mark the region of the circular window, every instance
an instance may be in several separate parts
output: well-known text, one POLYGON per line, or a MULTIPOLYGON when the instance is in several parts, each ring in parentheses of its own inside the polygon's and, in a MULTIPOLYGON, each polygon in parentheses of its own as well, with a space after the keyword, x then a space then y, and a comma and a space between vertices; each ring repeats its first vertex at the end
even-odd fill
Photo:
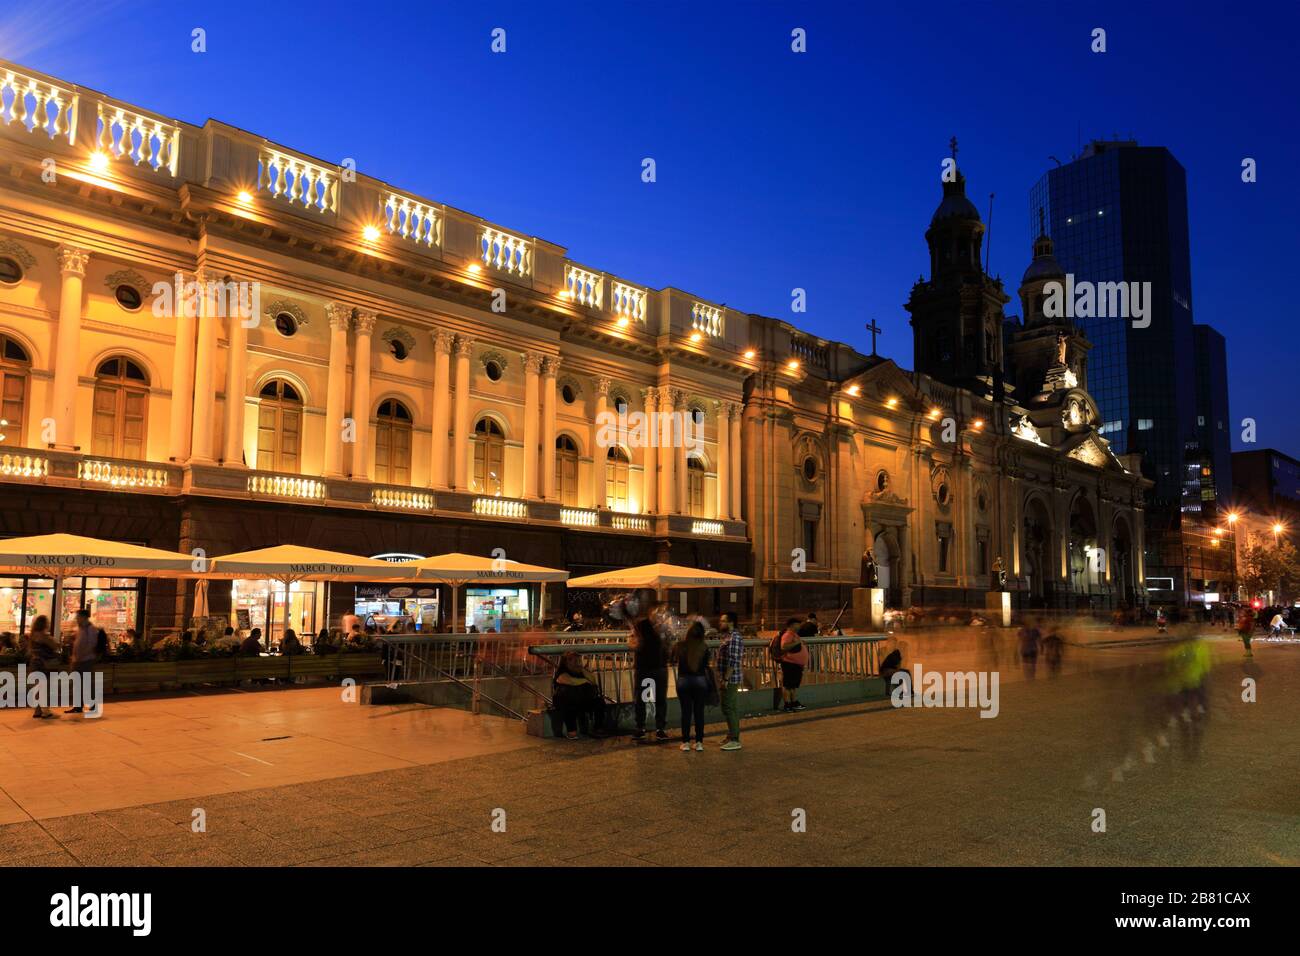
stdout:
POLYGON ((948 505, 950 498, 950 491, 949 486, 945 481, 939 485, 936 494, 939 505, 948 505))
POLYGON ((573 404, 576 400, 576 392, 571 384, 565 384, 561 390, 561 397, 566 404, 573 404))
POLYGON ((877 473, 876 480, 876 488, 878 492, 884 492, 889 486, 890 479, 888 472, 882 469, 877 473))
POLYGON ((818 464, 816 458, 810 455, 804 458, 801 467, 802 474, 805 480, 809 482, 815 482, 818 476, 818 464))
POLYGON ((8 257, 0 257, 0 284, 13 285, 21 281, 23 277, 23 270, 17 261, 8 257))
POLYGON ((406 345, 401 341, 397 339, 392 339, 389 343, 389 350, 393 357, 398 361, 403 361, 408 357, 409 353, 406 345))
POLYGON ((114 293, 116 300, 122 307, 128 311, 137 311, 141 306, 143 301, 140 292, 132 286, 124 284, 120 284, 115 288, 114 293))
POLYGON ((274 323, 276 330, 282 335, 286 337, 292 337, 298 330, 298 323, 296 318, 289 312, 280 312, 275 316, 274 323))
POLYGON ((490 360, 485 363, 484 369, 487 375, 490 380, 495 382, 500 380, 503 375, 503 369, 500 363, 495 360, 490 360))
POLYGON ((614 407, 617 414, 624 415, 628 413, 630 407, 627 397, 619 396, 614 399, 614 407))

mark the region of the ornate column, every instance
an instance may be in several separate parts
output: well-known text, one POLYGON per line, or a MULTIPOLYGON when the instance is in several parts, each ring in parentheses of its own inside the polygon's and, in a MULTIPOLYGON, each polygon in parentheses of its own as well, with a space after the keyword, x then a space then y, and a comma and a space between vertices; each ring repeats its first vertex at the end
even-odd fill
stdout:
POLYGON ((351 472, 353 480, 369 480, 371 455, 369 433, 370 413, 372 335, 377 317, 374 311, 357 309, 355 319, 355 351, 353 375, 353 396, 351 414, 354 424, 354 442, 351 472))
POLYGON ((654 439, 662 451, 659 457, 660 461, 658 499, 659 512, 665 514, 676 513, 675 498, 676 487, 674 463, 676 459, 672 452, 672 424, 676 390, 662 385, 658 390, 658 423, 654 431, 654 439))
POLYGON ((55 348, 54 379, 51 397, 50 416, 54 421, 54 447, 61 450, 74 450, 76 446, 76 409, 79 351, 79 339, 83 306, 83 284, 89 252, 67 245, 61 245, 58 250, 61 279, 60 303, 55 348))
POLYGON ((433 387, 431 453, 430 486, 443 489, 448 488, 447 459, 450 405, 451 399, 450 368, 450 355, 454 342, 453 334, 443 330, 434 330, 432 334, 435 353, 435 365, 433 387))
POLYGON ((223 464, 228 467, 245 468, 243 451, 244 446, 245 401, 248 352, 245 318, 236 307, 228 318, 228 348, 225 393, 226 398, 223 435, 223 464))
POLYGON ((716 471, 717 503, 716 513, 719 520, 727 520, 730 516, 730 420, 731 402, 718 401, 714 403, 716 411, 717 457, 716 471))
POLYGON ((730 403, 730 437, 729 446, 730 464, 729 468, 730 492, 730 517, 738 521, 742 518, 741 452, 742 448, 741 431, 743 408, 735 403, 730 403))
POLYGON ((643 464, 643 511, 647 514, 656 514, 658 498, 657 491, 658 478, 657 471, 657 430, 658 426, 657 399, 657 389, 652 387, 641 390, 646 418, 644 459, 643 464))
POLYGON ((330 340, 324 442, 324 473, 326 477, 343 478, 343 432, 347 394, 347 371, 348 331, 351 324, 352 307, 331 301, 326 307, 330 330, 330 340))
POLYGON ((674 454, 676 474, 676 511, 681 514, 690 514, 688 454, 690 447, 688 436, 693 439, 695 426, 691 412, 684 404, 684 393, 680 390, 676 390, 674 404, 679 414, 674 418, 675 428, 674 440, 677 446, 674 454))
POLYGON ((538 460, 540 423, 539 404, 539 376, 543 362, 543 356, 539 353, 529 351, 524 357, 525 377, 524 446, 524 498, 533 499, 538 498, 538 460))
POLYGON ((196 303, 185 291, 194 280, 195 276, 176 273, 175 318, 175 336, 173 348, 173 367, 168 449, 169 459, 182 464, 189 459, 193 408, 197 314, 196 303))
POLYGON ((470 424, 469 420, 470 360, 475 340, 464 335, 458 335, 456 339, 456 364, 454 410, 453 469, 451 485, 459 491, 470 490, 470 478, 468 461, 470 424))
POLYGON ((215 463, 214 430, 216 382, 216 360, 218 329, 216 290, 217 277, 210 271, 201 271, 196 278, 200 284, 198 329, 194 385, 194 403, 190 460, 199 463, 215 463))
POLYGON ((596 379, 595 409, 591 432, 590 444, 592 460, 591 499, 593 508, 604 508, 606 504, 605 483, 605 474, 608 449, 599 444, 598 437, 601 433, 602 423, 608 413, 608 394, 611 382, 607 377, 600 377, 596 379))
POLYGON ((556 486, 556 416, 557 412, 556 377, 561 361, 560 357, 547 357, 543 367, 543 380, 542 399, 543 407, 542 424, 542 486, 544 498, 549 501, 555 501, 559 495, 556 486))

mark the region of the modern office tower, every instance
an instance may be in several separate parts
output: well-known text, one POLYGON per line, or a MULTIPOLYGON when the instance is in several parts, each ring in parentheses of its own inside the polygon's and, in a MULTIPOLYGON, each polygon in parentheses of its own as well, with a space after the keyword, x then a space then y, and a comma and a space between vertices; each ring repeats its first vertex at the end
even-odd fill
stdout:
POLYGON ((1195 324, 1193 328, 1194 335, 1196 414, 1196 448, 1187 461, 1187 488, 1183 508, 1184 514, 1199 513, 1206 522, 1213 523, 1231 501, 1233 484, 1232 471, 1231 432, 1225 338, 1209 325, 1195 324))
POLYGON ((1045 230, 1074 291, 1087 289, 1096 294, 1090 304, 1073 298, 1070 304, 1080 306, 1072 317, 1094 347, 1089 356, 1089 387, 1105 419, 1101 429, 1118 453, 1141 451, 1144 473, 1155 482, 1147 510, 1146 571, 1152 600, 1180 603, 1190 592, 1184 572, 1186 553, 1181 538, 1189 446, 1199 465, 1195 360, 1185 171, 1166 147, 1140 147, 1135 141, 1092 141, 1074 160, 1047 171, 1030 192, 1030 240, 1045 230))

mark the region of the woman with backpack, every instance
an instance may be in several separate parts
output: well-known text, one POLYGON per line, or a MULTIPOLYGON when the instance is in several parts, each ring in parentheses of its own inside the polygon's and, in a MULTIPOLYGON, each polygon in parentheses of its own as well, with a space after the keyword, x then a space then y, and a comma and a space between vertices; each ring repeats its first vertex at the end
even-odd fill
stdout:
POLYGON ((692 749, 690 740, 693 721, 695 729, 694 751, 703 751, 704 715, 710 687, 710 654, 705 639, 705 629, 703 623, 698 620, 691 625, 682 641, 675 646, 673 653, 677 666, 676 687, 681 714, 682 732, 681 752, 688 752, 692 749))
POLYGON ((801 711, 806 708, 798 700, 798 689, 802 681, 802 675, 809 658, 808 650, 798 632, 801 622, 799 618, 793 617, 788 619, 783 629, 773 640, 771 647, 774 658, 779 662, 781 670, 783 711, 788 712, 801 711))

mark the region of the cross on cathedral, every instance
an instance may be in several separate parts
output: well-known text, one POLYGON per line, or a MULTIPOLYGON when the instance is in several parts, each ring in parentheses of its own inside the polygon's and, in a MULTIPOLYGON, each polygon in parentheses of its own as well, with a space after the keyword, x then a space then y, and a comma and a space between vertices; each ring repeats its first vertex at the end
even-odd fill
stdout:
POLYGON ((865 326, 865 328, 872 333, 872 355, 873 357, 877 356, 876 343, 876 336, 884 331, 877 326, 874 319, 865 326))

